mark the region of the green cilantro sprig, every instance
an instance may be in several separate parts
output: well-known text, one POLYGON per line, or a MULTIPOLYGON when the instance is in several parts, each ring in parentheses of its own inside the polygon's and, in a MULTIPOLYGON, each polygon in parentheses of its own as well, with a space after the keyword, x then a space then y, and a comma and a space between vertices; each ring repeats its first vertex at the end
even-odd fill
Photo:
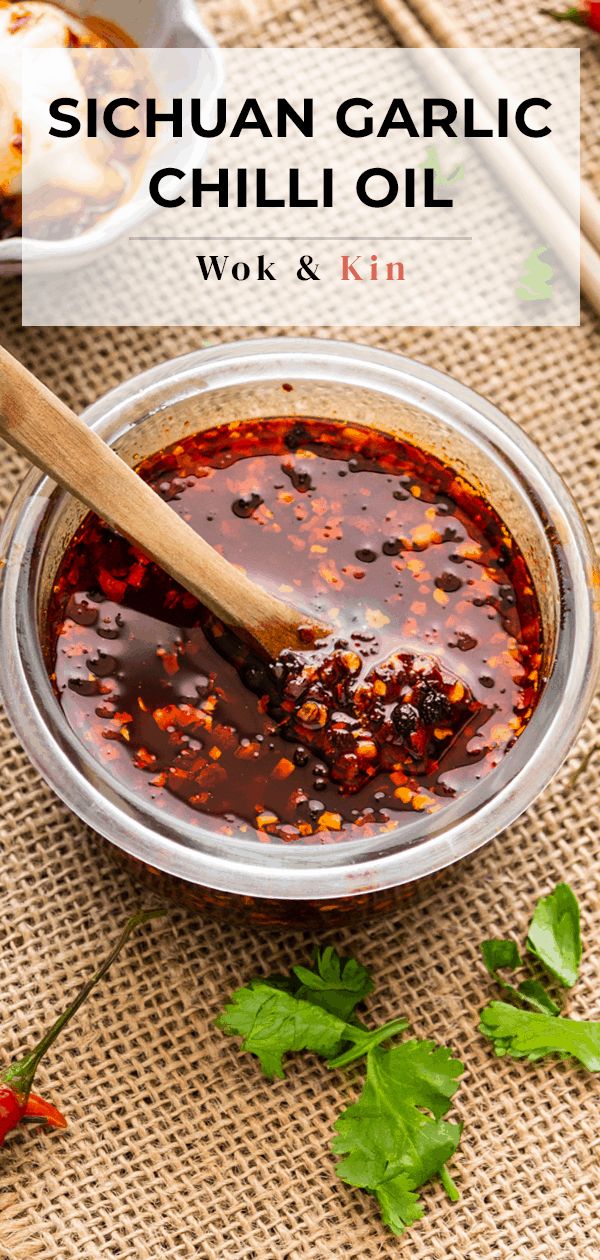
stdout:
POLYGON ((407 1019, 396 1019, 374 1031, 367 1031, 357 1024, 347 1022, 312 1001, 312 991, 308 991, 306 997, 300 998, 267 981, 254 980, 249 986, 237 990, 216 1023, 225 1031, 243 1038, 242 1049, 256 1055, 267 1078, 284 1077, 283 1056, 290 1052, 309 1051, 327 1058, 329 1066, 343 1066, 366 1054, 373 1048, 408 1027, 407 1019))
POLYGON ((325 1057, 329 1067, 343 1068, 359 1058, 366 1059, 366 1077, 359 1098, 342 1111, 335 1124, 334 1153, 345 1157, 337 1164, 337 1173, 346 1184, 367 1190, 376 1196, 384 1222, 397 1236, 425 1213, 417 1191, 437 1174, 451 1200, 460 1197, 446 1166, 459 1144, 462 1126, 445 1121, 464 1066, 446 1047, 412 1039, 386 1049, 384 1044, 409 1026, 402 1017, 370 1030, 356 1017, 356 1008, 374 987, 369 972, 353 959, 344 960, 331 948, 315 951, 313 967, 295 966, 290 975, 258 979, 236 991, 216 1022, 228 1034, 242 1037, 242 1048, 256 1055, 266 1076, 285 1076, 284 1056, 304 1049, 325 1057))
POLYGON ((482 1011, 480 1030, 493 1040, 496 1054, 535 1060, 551 1054, 557 1054, 562 1058, 573 1057, 590 1071, 600 1071, 600 1022, 584 1021, 521 1010, 505 1002, 493 1001, 482 1011))
MULTIPOLYGON (((515 986, 498 974, 504 968, 515 969, 523 965, 517 946, 511 940, 487 940, 481 945, 485 967, 508 994, 512 1001, 492 1001, 481 1011, 479 1030, 493 1042, 496 1054, 536 1060, 549 1055, 575 1059, 590 1071, 600 1071, 600 1022, 578 1020, 561 1015, 559 1006, 536 978, 527 978, 515 986), (519 1009, 515 1001, 531 1009, 519 1009)), ((551 977, 565 988, 573 987, 578 977, 582 954, 579 907, 576 897, 569 885, 560 882, 552 893, 537 903, 528 931, 527 948, 551 977)))
POLYGON ((460 1196, 445 1165, 458 1147, 463 1126, 446 1122, 442 1118, 450 1107, 464 1066, 446 1048, 429 1041, 408 1040, 389 1050, 373 1049, 368 1053, 366 1081, 359 1099, 344 1110, 335 1124, 337 1135, 332 1144, 333 1153, 347 1156, 337 1166, 337 1174, 348 1184, 371 1191, 377 1197, 384 1223, 397 1235, 425 1214, 417 1189, 438 1173, 450 1198, 455 1201, 460 1196))
POLYGON ((527 941, 527 948, 559 983, 569 988, 575 984, 578 978, 582 954, 579 907, 576 896, 568 884, 559 882, 552 894, 538 901, 530 926, 527 941))

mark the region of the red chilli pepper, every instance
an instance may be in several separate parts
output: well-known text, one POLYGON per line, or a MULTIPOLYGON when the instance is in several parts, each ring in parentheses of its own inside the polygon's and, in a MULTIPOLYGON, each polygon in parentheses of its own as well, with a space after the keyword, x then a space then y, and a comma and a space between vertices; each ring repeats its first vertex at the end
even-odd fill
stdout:
POLYGON ((23 1118, 25 1120, 43 1120, 50 1127, 63 1129, 67 1127, 67 1120, 59 1110, 46 1100, 31 1091, 28 1099, 23 1118))
POLYGON ((562 12, 543 10, 547 15, 558 21, 572 22, 577 25, 590 28, 600 34, 600 0, 584 0, 579 5, 570 7, 562 12))
POLYGON ((31 1052, 0 1072, 0 1146, 4 1143, 5 1137, 23 1121, 41 1121, 54 1128, 67 1128, 67 1121, 60 1111, 37 1094, 32 1093, 32 1084, 40 1061, 63 1028, 75 1014, 93 989, 102 979, 118 956, 132 932, 139 926, 164 914, 163 910, 139 911, 129 919, 115 945, 96 973, 85 983, 72 1003, 59 1017, 50 1029, 31 1052))

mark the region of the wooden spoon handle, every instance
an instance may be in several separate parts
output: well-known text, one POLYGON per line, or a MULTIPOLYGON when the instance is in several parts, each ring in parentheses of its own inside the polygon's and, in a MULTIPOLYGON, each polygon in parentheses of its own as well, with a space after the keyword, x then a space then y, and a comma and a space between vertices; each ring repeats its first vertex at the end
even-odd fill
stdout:
POLYGON ((275 658, 284 647, 307 647, 306 637, 298 632, 311 621, 302 613, 258 587, 190 528, 97 434, 10 354, 0 346, 0 435, 143 551, 231 627, 246 631, 268 655, 275 658))

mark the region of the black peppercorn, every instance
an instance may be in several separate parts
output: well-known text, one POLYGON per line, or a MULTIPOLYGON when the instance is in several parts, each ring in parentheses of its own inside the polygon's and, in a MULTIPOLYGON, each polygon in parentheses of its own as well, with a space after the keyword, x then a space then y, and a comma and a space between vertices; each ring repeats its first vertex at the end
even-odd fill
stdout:
POLYGON ((397 704, 391 714, 393 725, 400 736, 406 737, 413 733, 417 727, 419 719, 419 714, 417 709, 411 703, 397 704))
POLYGON ((424 722, 430 724, 435 723, 448 716, 450 712, 450 704, 446 696, 442 693, 432 689, 426 691, 419 704, 419 708, 421 717, 424 722))

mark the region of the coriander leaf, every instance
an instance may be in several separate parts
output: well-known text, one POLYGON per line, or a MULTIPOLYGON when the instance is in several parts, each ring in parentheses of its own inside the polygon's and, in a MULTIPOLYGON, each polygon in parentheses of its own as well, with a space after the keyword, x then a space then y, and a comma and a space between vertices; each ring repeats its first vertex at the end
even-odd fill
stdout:
POLYGON ((534 979, 528 979, 520 983, 517 990, 519 997, 535 1010, 542 1013, 557 1016, 560 1012, 560 1008, 552 999, 542 984, 534 979))
POLYGON ((292 968, 301 985, 295 991, 296 995, 330 1011, 345 1020, 349 1019, 355 1008, 373 990, 373 982, 368 970, 352 958, 342 959, 332 947, 327 947, 323 950, 316 949, 314 959, 316 970, 299 965, 292 968))
POLYGON ((483 942, 481 947, 484 963, 489 973, 493 978, 497 979, 497 970, 505 968, 515 969, 523 964, 516 944, 511 940, 490 939, 483 942))
POLYGON ((248 987, 241 988, 234 992, 231 1000, 217 1020, 217 1026, 232 1035, 243 1037, 243 1049, 257 1055, 266 1076, 284 1076, 282 1056, 291 1051, 309 1050, 327 1056, 335 1053, 346 1032, 346 1023, 333 1014, 306 1002, 266 982, 255 981, 248 987))
POLYGON ((535 955, 550 974, 566 987, 572 987, 577 981, 582 952, 579 909, 577 898, 568 884, 560 882, 551 894, 538 902, 530 925, 526 947, 535 955))
POLYGON ((379 1184, 376 1193, 383 1222, 394 1234, 401 1235, 407 1227, 424 1217, 424 1210, 417 1191, 410 1189, 410 1181, 404 1173, 379 1184))
POLYGON ((550 1054, 559 1054, 561 1058, 574 1057, 590 1071, 600 1071, 600 1022, 580 1021, 553 1015, 521 1010, 501 1001, 493 1001, 482 1010, 479 1030, 493 1041, 496 1054, 536 1060, 550 1054))
POLYGON ((337 1133, 332 1148, 335 1154, 347 1156, 337 1166, 338 1175, 348 1184, 369 1190, 378 1198, 384 1222, 397 1234, 423 1215, 423 1209, 416 1192, 421 1185, 435 1175, 440 1175, 449 1193, 457 1194, 451 1178, 445 1176, 445 1163, 454 1153, 460 1140, 461 1126, 441 1119, 449 1109, 463 1066, 447 1048, 428 1041, 408 1040, 389 1050, 372 1049, 367 1056, 367 1077, 360 1097, 341 1114, 335 1125, 337 1133))
POLYGON ((332 1013, 269 982, 257 981, 235 991, 230 1002, 217 1019, 217 1026, 229 1034, 241 1036, 243 1040, 242 1048, 258 1057, 265 1075, 284 1077, 283 1054, 306 1050, 328 1057, 331 1066, 342 1066, 367 1053, 369 1049, 406 1028, 407 1021, 400 1018, 374 1030, 367 1030, 358 1025, 348 1023, 332 1013), (351 1046, 340 1056, 340 1046, 349 1042, 351 1046))
POLYGON ((523 964, 515 942, 508 940, 491 939, 483 942, 481 947, 484 963, 490 975, 508 992, 515 998, 530 1006, 536 1011, 557 1015, 560 1009, 552 999, 541 983, 535 980, 525 980, 516 987, 504 980, 498 973, 500 968, 509 967, 514 968, 523 964))

